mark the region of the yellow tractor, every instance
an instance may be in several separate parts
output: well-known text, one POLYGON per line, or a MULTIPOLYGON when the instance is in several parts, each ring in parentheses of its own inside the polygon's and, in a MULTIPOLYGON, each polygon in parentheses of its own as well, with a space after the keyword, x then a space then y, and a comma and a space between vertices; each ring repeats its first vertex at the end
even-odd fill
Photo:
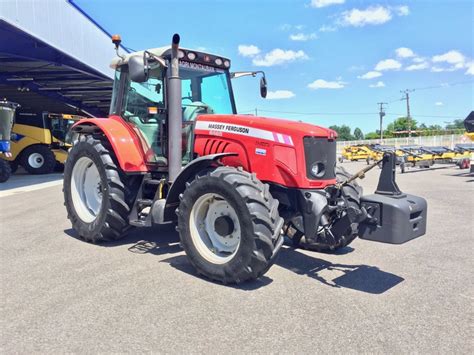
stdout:
POLYGON ((17 114, 12 131, 11 150, 11 157, 7 158, 10 162, 12 171, 15 171, 20 164, 27 172, 33 174, 47 174, 62 167, 67 157, 67 151, 70 146, 66 142, 70 127, 77 121, 83 118, 82 116, 67 114, 59 114, 45 112, 39 115, 35 114, 21 113, 17 114))

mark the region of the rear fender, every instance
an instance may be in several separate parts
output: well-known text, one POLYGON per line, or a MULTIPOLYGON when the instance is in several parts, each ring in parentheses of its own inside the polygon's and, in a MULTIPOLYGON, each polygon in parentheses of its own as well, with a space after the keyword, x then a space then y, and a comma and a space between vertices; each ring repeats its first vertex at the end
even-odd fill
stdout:
POLYGON ((103 133, 107 138, 110 143, 122 170, 127 173, 139 173, 148 171, 146 164, 145 155, 138 137, 131 127, 121 118, 117 116, 112 116, 107 118, 84 119, 77 122, 72 128, 73 132, 82 133, 103 133))

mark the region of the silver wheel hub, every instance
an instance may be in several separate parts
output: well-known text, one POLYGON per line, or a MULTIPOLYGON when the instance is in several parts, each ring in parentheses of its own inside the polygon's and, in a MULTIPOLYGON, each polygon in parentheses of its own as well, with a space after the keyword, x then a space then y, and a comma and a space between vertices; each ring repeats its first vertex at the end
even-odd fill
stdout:
POLYGON ((198 251, 206 260, 215 264, 223 264, 231 260, 237 252, 241 239, 241 230, 238 216, 233 207, 220 195, 213 193, 208 193, 197 199, 191 211, 189 223, 191 237, 195 246, 198 251))
POLYGON ((36 168, 40 168, 43 166, 44 162, 44 158, 41 154, 37 153, 33 153, 29 155, 28 159, 28 163, 31 167, 36 168))
POLYGON ((87 223, 93 222, 96 218, 100 211, 102 204, 103 195, 100 175, 96 165, 89 157, 81 157, 74 166, 71 178, 71 195, 73 204, 77 214, 81 220, 87 223))

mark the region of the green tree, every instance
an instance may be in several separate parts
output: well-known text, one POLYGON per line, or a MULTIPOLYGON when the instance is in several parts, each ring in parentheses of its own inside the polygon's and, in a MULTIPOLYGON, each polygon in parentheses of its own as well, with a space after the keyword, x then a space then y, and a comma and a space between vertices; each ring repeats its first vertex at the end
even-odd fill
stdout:
POLYGON ((338 140, 342 141, 353 140, 354 140, 354 136, 351 134, 351 130, 349 126, 345 125, 340 126, 334 125, 333 125, 329 127, 329 128, 337 132, 338 136, 338 140))
POLYGON ((446 125, 446 129, 464 129, 464 121, 461 119, 457 119, 452 122, 446 125))
POLYGON ((355 139, 358 140, 362 140, 364 139, 364 135, 361 129, 357 127, 357 128, 354 129, 354 133, 353 134, 355 139))
POLYGON ((379 139, 380 137, 380 133, 376 132, 370 132, 365 135, 365 139, 379 139))
POLYGON ((407 117, 399 117, 393 122, 387 125, 387 131, 391 132, 408 131, 409 127, 410 126, 410 127, 412 131, 417 129, 417 121, 412 118, 411 117, 410 124, 411 125, 409 125, 409 121, 407 117))

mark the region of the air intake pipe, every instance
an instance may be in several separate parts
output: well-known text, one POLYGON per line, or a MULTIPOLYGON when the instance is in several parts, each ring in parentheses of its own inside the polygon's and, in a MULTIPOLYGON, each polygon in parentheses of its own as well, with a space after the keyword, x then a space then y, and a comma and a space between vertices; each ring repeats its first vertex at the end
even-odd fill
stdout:
POLYGON ((182 119, 181 96, 181 79, 179 76, 179 64, 178 53, 180 38, 179 34, 174 34, 172 39, 171 54, 170 73, 168 81, 168 154, 169 176, 169 181, 173 183, 181 171, 182 167, 182 119))

